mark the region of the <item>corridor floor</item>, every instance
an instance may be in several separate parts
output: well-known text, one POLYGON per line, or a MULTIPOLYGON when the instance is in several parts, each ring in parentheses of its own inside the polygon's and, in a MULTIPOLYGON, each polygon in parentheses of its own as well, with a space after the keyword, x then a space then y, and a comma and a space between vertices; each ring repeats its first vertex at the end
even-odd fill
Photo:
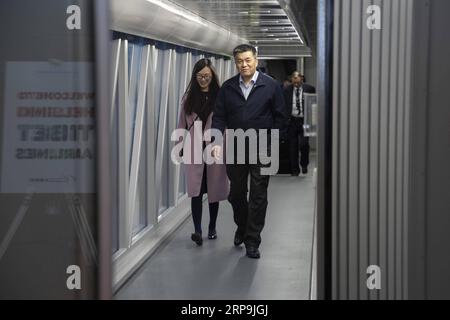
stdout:
POLYGON ((268 204, 265 228, 262 233, 261 259, 255 260, 245 257, 245 246, 233 247, 233 240, 235 228, 231 205, 226 201, 220 203, 217 225, 218 240, 207 240, 206 235, 209 216, 206 201, 203 208, 203 225, 204 239, 203 246, 199 247, 189 239, 193 229, 192 218, 187 219, 176 231, 117 292, 115 299, 200 300, 296 300, 309 299, 310 289, 314 207, 314 190, 312 172, 298 177, 284 176, 270 177, 268 204))

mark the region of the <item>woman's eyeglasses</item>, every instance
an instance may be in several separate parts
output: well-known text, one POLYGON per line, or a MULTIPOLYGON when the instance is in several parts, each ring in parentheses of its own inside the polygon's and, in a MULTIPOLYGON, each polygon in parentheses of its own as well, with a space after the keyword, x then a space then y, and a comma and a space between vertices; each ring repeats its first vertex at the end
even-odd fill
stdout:
POLYGON ((197 80, 202 80, 209 81, 211 79, 211 75, 205 75, 197 74, 196 76, 197 80))

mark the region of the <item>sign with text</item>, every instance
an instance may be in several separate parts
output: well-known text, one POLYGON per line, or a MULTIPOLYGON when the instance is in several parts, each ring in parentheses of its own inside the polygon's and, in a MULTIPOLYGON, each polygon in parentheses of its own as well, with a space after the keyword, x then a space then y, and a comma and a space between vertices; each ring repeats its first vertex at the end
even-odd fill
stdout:
POLYGON ((95 98, 93 80, 93 64, 88 62, 73 62, 51 61, 47 62, 6 62, 5 95, 3 121, 2 166, 1 193, 23 193, 33 191, 40 193, 94 193, 95 153, 95 98))

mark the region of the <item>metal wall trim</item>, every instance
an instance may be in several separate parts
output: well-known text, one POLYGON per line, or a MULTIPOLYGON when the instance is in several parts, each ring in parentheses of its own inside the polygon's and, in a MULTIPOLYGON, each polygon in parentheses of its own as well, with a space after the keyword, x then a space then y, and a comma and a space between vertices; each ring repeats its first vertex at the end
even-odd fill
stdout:
POLYGON ((144 124, 145 106, 146 93, 148 74, 149 56, 150 46, 144 46, 140 62, 141 68, 140 77, 138 85, 138 97, 136 109, 134 134, 131 161, 130 179, 129 190, 129 206, 128 210, 130 222, 129 223, 130 231, 129 243, 131 247, 133 232, 133 224, 138 186, 139 171, 142 148, 143 128, 144 124))
POLYGON ((157 55, 155 47, 151 45, 149 55, 150 62, 148 65, 148 69, 147 73, 149 77, 147 84, 147 103, 146 108, 147 119, 146 117, 147 125, 147 181, 148 185, 147 200, 147 217, 148 225, 156 225, 158 221, 158 212, 159 204, 156 200, 157 189, 155 185, 156 179, 156 127, 155 123, 156 111, 154 80, 156 67, 155 69, 156 54, 157 55))
POLYGON ((128 129, 129 91, 128 82, 129 84, 128 69, 128 43, 125 39, 123 43, 119 69, 119 105, 118 109, 119 129, 119 159, 118 166, 119 178, 118 182, 119 194, 119 249, 128 248, 130 235, 129 234, 130 229, 128 225, 129 222, 127 208, 128 210, 128 197, 129 175, 129 151, 127 135, 128 129))
POLYGON ((332 130, 333 116, 332 112, 333 100, 333 34, 334 0, 318 0, 318 81, 319 113, 318 148, 317 201, 317 294, 317 299, 331 299, 332 295, 332 185, 332 130))

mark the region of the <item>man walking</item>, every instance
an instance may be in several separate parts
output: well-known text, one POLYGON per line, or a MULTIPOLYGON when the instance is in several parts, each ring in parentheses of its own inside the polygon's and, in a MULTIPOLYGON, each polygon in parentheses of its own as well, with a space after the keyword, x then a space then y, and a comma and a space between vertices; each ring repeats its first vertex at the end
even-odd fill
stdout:
MULTIPOLYGON (((256 70, 258 63, 256 48, 249 45, 240 45, 234 49, 233 54, 239 74, 225 82, 219 92, 213 117, 212 128, 222 131, 226 129, 241 129, 245 131, 264 129, 284 129, 287 121, 283 95, 281 87, 270 77, 256 70)), ((227 163, 227 174, 230 181, 230 193, 228 199, 234 210, 234 220, 237 226, 233 245, 238 246, 244 243, 246 247, 246 255, 251 258, 260 259, 259 247, 261 242, 261 232, 264 226, 267 206, 267 190, 269 182, 269 176, 260 174, 262 166, 259 160, 256 164, 250 163, 252 145, 245 143, 245 164, 227 163), (248 180, 250 174, 250 189, 249 200, 247 200, 248 180)), ((217 157, 221 147, 216 147, 213 151, 213 155, 217 157)))
POLYGON ((304 136, 304 93, 317 93, 313 86, 303 83, 303 77, 299 72, 295 71, 291 77, 292 84, 284 90, 284 96, 286 104, 286 112, 290 118, 288 131, 289 137, 291 172, 292 176, 297 176, 300 174, 299 161, 299 141, 300 143, 300 154, 301 152, 300 163, 301 169, 303 174, 307 174, 308 170, 310 145, 309 144, 309 138, 304 136))

